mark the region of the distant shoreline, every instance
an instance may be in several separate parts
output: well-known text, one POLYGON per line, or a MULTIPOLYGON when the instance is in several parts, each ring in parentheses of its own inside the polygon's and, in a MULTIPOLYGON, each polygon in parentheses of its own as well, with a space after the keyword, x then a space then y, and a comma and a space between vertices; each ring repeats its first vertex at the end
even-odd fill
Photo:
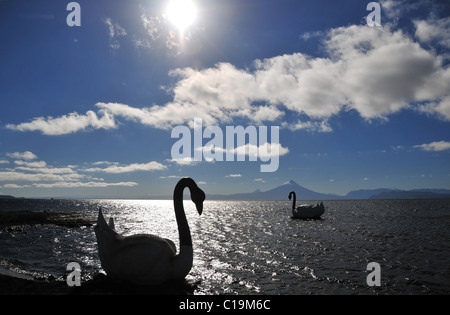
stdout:
MULTIPOLYGON (((311 201, 324 200, 374 200, 411 199, 450 199, 450 189, 432 189, 428 188, 405 190, 394 188, 388 188, 366 189, 352 190, 345 195, 341 195, 317 192, 304 187, 292 180, 289 180, 283 184, 274 188, 265 191, 257 190, 250 192, 246 192, 230 194, 226 194, 208 193, 205 189, 206 195, 206 200, 253 201, 279 201, 288 200, 288 195, 290 191, 295 191, 299 199, 311 201)), ((122 200, 173 200, 172 195, 161 195, 157 196, 132 196, 119 198, 115 197, 101 196, 68 196, 25 198, 28 199, 72 199, 77 200, 102 199, 109 200, 113 199, 122 200)), ((0 195, 0 199, 10 199, 15 200, 24 198, 19 198, 9 195, 0 195)), ((185 195, 185 199, 189 199, 188 195, 185 195)))
MULTIPOLYGON (((54 197, 50 198, 42 197, 16 198, 14 199, 18 200, 131 200, 168 201, 172 201, 171 197, 113 197, 82 197, 79 196, 75 197, 54 197)), ((450 195, 437 195, 439 196, 421 197, 387 197, 383 198, 379 197, 375 198, 350 198, 322 199, 318 198, 312 199, 302 199, 302 201, 365 201, 388 200, 443 200, 450 199, 450 195)), ((238 199, 216 198, 208 198, 208 194, 205 201, 278 201, 282 202, 283 201, 289 202, 289 200, 279 199, 238 199)), ((184 200, 190 200, 190 197, 185 197, 184 200)), ((0 212, 2 211, 0 208, 0 212)))

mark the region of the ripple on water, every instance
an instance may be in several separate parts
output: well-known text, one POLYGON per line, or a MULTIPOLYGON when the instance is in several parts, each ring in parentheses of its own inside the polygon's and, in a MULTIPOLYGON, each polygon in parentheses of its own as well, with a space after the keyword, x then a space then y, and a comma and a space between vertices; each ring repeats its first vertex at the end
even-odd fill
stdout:
MULTIPOLYGON (((450 245, 450 211, 448 201, 330 201, 324 202, 327 209, 321 221, 306 221, 290 219, 290 202, 269 202, 205 201, 203 214, 200 218, 191 202, 185 202, 186 213, 191 229, 194 245, 194 265, 187 279, 197 285, 196 294, 385 294, 417 294, 450 293, 450 271, 449 267, 450 245), (367 264, 373 261, 380 263, 382 270, 382 287, 372 289, 366 285, 367 264)), ((24 232, 0 232, 0 257, 21 268, 61 275, 65 274, 65 267, 69 261, 79 262, 87 273, 95 273, 100 269, 94 232, 92 227, 74 229, 51 226, 27 227, 24 232)), ((90 218, 95 218, 100 204, 107 218, 114 217, 117 231, 124 234, 149 233, 172 239, 178 247, 178 234, 172 201, 119 200, 59 201, 39 202, 39 208, 80 211, 90 218)))

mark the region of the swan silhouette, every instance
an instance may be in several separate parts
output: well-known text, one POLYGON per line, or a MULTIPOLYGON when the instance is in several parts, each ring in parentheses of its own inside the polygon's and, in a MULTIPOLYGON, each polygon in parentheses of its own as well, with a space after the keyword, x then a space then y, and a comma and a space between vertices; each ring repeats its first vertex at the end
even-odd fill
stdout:
POLYGON ((97 239, 99 256, 102 267, 110 278, 123 280, 140 285, 158 285, 171 280, 184 279, 191 269, 193 262, 193 248, 191 236, 183 205, 183 192, 186 187, 190 189, 191 199, 195 204, 197 211, 201 216, 205 194, 191 178, 182 178, 175 187, 173 195, 174 207, 179 234, 180 251, 177 255, 175 245, 171 240, 148 234, 139 234, 123 237, 114 230, 114 223, 112 217, 107 225, 100 207, 97 223, 94 229, 97 239))
POLYGON ((292 208, 293 218, 306 219, 320 219, 320 216, 324 213, 325 209, 325 208, 322 202, 321 203, 314 206, 314 205, 307 204, 303 204, 296 208, 296 194, 293 190, 289 194, 289 200, 291 200, 292 195, 293 197, 293 203, 292 208))

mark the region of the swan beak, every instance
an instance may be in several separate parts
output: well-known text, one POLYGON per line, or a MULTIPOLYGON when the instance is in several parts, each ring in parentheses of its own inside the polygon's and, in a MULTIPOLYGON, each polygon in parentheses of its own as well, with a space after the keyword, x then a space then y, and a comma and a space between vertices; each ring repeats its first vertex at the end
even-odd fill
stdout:
POLYGON ((200 215, 202 214, 203 208, 203 202, 199 202, 201 203, 196 203, 196 207, 199 214, 200 215))

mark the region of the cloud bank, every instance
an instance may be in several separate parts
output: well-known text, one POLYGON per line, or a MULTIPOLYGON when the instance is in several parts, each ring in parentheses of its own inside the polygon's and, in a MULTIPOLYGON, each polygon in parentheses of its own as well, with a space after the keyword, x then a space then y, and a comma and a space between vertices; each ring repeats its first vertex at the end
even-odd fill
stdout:
MULTIPOLYGON (((450 122, 450 70, 443 56, 438 55, 436 50, 426 47, 433 40, 448 46, 450 30, 450 18, 436 20, 414 20, 415 34, 410 36, 388 24, 378 27, 369 27, 365 25, 354 25, 330 30, 322 43, 328 56, 319 58, 300 53, 287 54, 254 61, 251 68, 241 69, 229 63, 219 63, 211 68, 199 70, 187 67, 173 70, 168 74, 178 79, 175 85, 167 89, 174 97, 167 104, 138 108, 126 104, 110 102, 100 102, 96 104, 97 112, 91 110, 84 114, 72 113, 58 117, 40 117, 17 125, 9 124, 7 128, 20 131, 39 131, 46 135, 60 135, 95 129, 117 129, 119 120, 127 120, 160 129, 167 129, 186 123, 200 116, 206 125, 225 124, 244 119, 253 124, 278 123, 283 127, 295 130, 302 129, 324 132, 333 131, 328 120, 343 111, 354 110, 364 119, 388 119, 389 115, 405 109, 417 110, 450 122), (280 121, 288 115, 292 121, 280 121)), ((109 32, 117 33, 113 23, 109 32)), ((384 1, 384 7, 391 1, 384 1)))
POLYGON ((114 186, 131 187, 139 185, 135 182, 107 182, 102 178, 90 176, 89 173, 97 173, 118 174, 135 172, 140 171, 157 171, 167 169, 167 166, 154 161, 147 163, 134 163, 127 165, 120 165, 116 162, 102 161, 91 163, 97 167, 87 168, 71 165, 60 167, 49 166, 45 161, 35 161, 38 157, 30 151, 22 152, 6 153, 5 155, 13 159, 12 163, 7 160, 1 160, 1 164, 5 164, 0 170, 0 188, 26 188, 30 187, 43 188, 65 188, 88 187, 104 188, 114 186), (97 166, 106 165, 104 168, 97 166), (15 167, 9 165, 14 163, 15 167))

